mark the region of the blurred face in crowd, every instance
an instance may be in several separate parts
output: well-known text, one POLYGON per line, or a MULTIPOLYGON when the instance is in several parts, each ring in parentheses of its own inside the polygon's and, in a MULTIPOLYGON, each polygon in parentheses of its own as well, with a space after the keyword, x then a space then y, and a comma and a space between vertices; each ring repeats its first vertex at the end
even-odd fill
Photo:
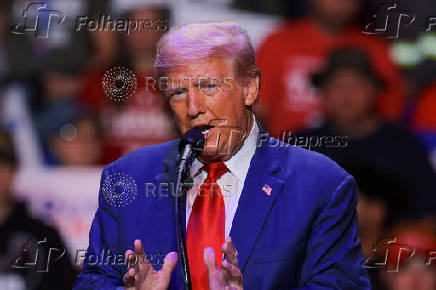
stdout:
POLYGON ((46 96, 49 101, 54 102, 77 95, 78 91, 80 87, 80 78, 72 73, 66 74, 56 72, 52 71, 47 71, 44 75, 44 81, 46 96))
POLYGON ((372 199, 365 196, 359 193, 359 200, 356 207, 358 215, 359 225, 359 235, 362 241, 362 249, 366 258, 371 255, 373 246, 376 242, 379 237, 380 232, 383 228, 386 218, 387 212, 387 208, 386 204, 382 200, 372 199))
POLYGON ((2 11, 0 11, 0 43, 2 40, 4 35, 6 22, 5 18, 5 13, 2 11))
POLYGON ((397 273, 382 273, 387 284, 387 289, 392 290, 413 290, 417 289, 422 290, 432 290, 436 289, 436 273, 435 266, 429 266, 424 264, 425 257, 421 256, 415 256, 408 264, 401 266, 397 273))
POLYGON ((101 144, 95 123, 88 119, 83 119, 77 122, 77 126, 67 125, 72 127, 67 129, 64 125, 64 131, 62 132, 62 136, 58 135, 53 138, 52 144, 53 150, 63 166, 91 166, 99 163, 101 152, 101 144))
POLYGON ((13 179, 15 171, 15 168, 9 164, 0 161, 0 201, 5 199, 9 197, 10 190, 12 186, 13 179))
POLYGON ((367 77, 358 71, 343 69, 335 72, 327 78, 323 86, 322 93, 326 113, 330 120, 331 120, 338 125, 348 125, 363 120, 368 117, 373 113, 375 102, 378 92, 378 87, 367 77))
POLYGON ((156 44, 162 35, 162 29, 169 25, 164 21, 162 13, 160 13, 158 9, 148 9, 144 8, 135 10, 130 14, 129 18, 136 20, 147 20, 147 22, 142 22, 150 25, 141 26, 141 28, 136 31, 132 31, 125 39, 126 39, 129 50, 135 53, 142 53, 147 52, 154 49, 156 44), (157 30, 159 31, 152 31, 157 30))
POLYGON ((358 15, 360 7, 360 0, 312 0, 313 8, 315 16, 321 23, 325 27, 332 30, 340 30, 347 27, 349 25, 355 20, 358 15))
POLYGON ((219 160, 227 160, 240 149, 245 138, 249 134, 253 123, 252 114, 249 107, 253 105, 257 97, 258 89, 258 78, 252 79, 244 86, 239 82, 232 66, 232 61, 221 57, 212 56, 197 60, 191 64, 174 67, 169 71, 168 78, 176 80, 192 77, 191 81, 182 81, 180 87, 177 80, 175 87, 165 92, 168 96, 170 105, 173 111, 178 125, 182 133, 192 128, 196 127, 202 131, 206 140, 206 146, 198 160, 208 162, 219 160), (225 78, 229 81, 224 83, 225 78))

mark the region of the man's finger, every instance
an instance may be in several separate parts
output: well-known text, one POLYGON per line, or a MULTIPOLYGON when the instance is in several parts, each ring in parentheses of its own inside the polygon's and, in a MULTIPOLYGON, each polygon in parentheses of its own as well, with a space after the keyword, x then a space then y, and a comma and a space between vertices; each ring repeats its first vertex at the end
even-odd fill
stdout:
POLYGON ((210 247, 206 247, 204 250, 204 264, 205 264, 209 274, 209 277, 218 270, 218 266, 216 261, 214 249, 210 247))
POLYGON ((238 252, 234 245, 232 240, 230 236, 226 239, 226 241, 229 245, 232 250, 235 254, 236 258, 238 256, 238 252))
POLYGON ((150 269, 151 269, 155 270, 153 268, 146 258, 146 256, 140 239, 134 241, 134 246, 135 252, 131 251, 132 250, 127 250, 125 254, 128 260, 128 268, 134 267, 136 273, 142 275, 146 275, 150 269))
POLYGON ((134 241, 134 244, 135 254, 139 256, 144 255, 144 251, 141 240, 138 239, 134 241))
POLYGON ((224 258, 229 262, 237 267, 238 267, 237 252, 236 248, 234 246, 230 237, 228 237, 223 244, 221 249, 224 254, 224 258))
POLYGON ((134 245, 136 258, 138 262, 140 267, 143 267, 145 264, 148 269, 148 265, 150 264, 147 259, 146 256, 141 240, 138 239, 134 241, 134 245))
POLYGON ((171 274, 174 269, 176 265, 178 260, 178 256, 176 252, 171 252, 167 254, 164 260, 164 263, 161 270, 162 274, 164 280, 168 280, 168 284, 171 277, 171 274))
POLYGON ((131 250, 130 249, 125 252, 125 256, 126 264, 128 269, 132 267, 137 267, 138 262, 138 258, 135 253, 131 250))
POLYGON ((236 278, 241 278, 242 280, 242 273, 241 273, 239 268, 234 265, 230 263, 226 260, 224 260, 222 264, 222 269, 226 271, 231 277, 236 278))
POLYGON ((134 287, 135 287, 135 273, 136 273, 134 268, 130 268, 125 274, 123 278, 123 280, 125 288, 134 287))

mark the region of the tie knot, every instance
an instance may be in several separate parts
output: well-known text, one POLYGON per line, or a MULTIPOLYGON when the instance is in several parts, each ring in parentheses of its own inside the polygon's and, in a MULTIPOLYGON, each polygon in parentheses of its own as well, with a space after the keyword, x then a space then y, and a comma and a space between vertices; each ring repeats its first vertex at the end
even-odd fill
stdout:
POLYGON ((229 170, 223 162, 213 162, 205 165, 201 168, 204 170, 208 173, 207 178, 211 178, 212 179, 217 180, 229 170))

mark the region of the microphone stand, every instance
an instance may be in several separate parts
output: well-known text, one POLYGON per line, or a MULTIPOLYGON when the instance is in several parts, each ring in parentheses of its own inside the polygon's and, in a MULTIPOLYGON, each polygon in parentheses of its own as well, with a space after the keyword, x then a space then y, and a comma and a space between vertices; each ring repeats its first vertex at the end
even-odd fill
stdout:
POLYGON ((191 165, 190 159, 185 152, 187 152, 187 149, 181 157, 177 173, 176 191, 175 202, 175 220, 176 230, 177 246, 179 259, 180 269, 183 277, 184 289, 187 290, 192 290, 191 280, 187 255, 186 250, 186 245, 184 233, 183 222, 182 210, 187 210, 182 208, 182 198, 185 193, 186 195, 187 188, 184 184, 184 181, 190 179, 189 175, 187 174, 191 165))

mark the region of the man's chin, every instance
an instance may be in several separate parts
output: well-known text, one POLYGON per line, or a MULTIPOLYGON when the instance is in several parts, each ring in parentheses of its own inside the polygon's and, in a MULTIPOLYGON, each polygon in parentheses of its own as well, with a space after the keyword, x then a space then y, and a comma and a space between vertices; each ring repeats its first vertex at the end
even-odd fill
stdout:
POLYGON ((220 152, 216 148, 206 149, 203 150, 201 155, 197 159, 203 163, 207 163, 219 161, 224 161, 228 160, 231 156, 227 156, 230 155, 225 153, 226 152, 220 152))

